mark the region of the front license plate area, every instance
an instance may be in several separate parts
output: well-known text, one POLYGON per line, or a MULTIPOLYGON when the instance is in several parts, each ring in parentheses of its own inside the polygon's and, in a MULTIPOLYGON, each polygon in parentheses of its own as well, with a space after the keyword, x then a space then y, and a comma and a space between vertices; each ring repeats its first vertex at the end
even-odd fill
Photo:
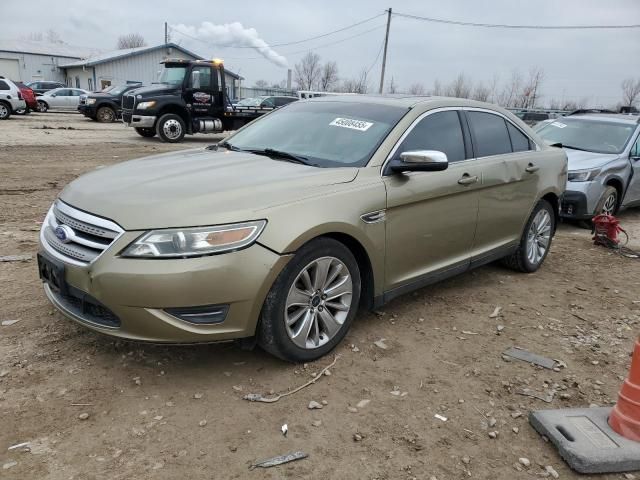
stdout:
POLYGON ((65 294, 68 292, 68 288, 65 277, 65 268, 64 264, 48 256, 38 253, 37 256, 39 275, 43 282, 48 284, 53 291, 58 293, 65 294))

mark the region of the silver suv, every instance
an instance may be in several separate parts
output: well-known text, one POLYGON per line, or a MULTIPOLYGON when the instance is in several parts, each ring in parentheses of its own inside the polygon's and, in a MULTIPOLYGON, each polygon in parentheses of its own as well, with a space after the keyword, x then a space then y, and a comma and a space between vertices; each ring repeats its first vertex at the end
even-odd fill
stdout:
POLYGON ((0 120, 8 119, 13 111, 26 108, 26 104, 20 92, 20 89, 10 80, 0 76, 0 120))
POLYGON ((587 113, 570 115, 550 122, 538 129, 537 133, 549 144, 562 144, 567 154, 569 167, 567 190, 563 196, 561 215, 566 218, 581 220, 588 220, 600 213, 615 214, 620 207, 640 206, 640 116, 605 113, 587 113))

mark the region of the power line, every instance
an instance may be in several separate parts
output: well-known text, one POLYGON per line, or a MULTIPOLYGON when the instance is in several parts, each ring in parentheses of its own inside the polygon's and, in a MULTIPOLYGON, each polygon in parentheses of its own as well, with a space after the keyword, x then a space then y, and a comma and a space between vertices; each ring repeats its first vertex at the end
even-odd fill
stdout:
POLYGON ((393 15, 401 17, 430 22, 463 26, 491 28, 522 29, 557 30, 569 30, 592 29, 627 29, 640 28, 640 24, 618 25, 526 25, 504 24, 481 23, 458 21, 446 19, 427 17, 403 13, 393 12, 393 15))
MULTIPOLYGON (((278 47, 282 46, 295 45, 326 37, 344 31, 351 29, 355 27, 369 22, 386 14, 386 12, 379 14, 361 21, 336 30, 312 37, 297 41, 277 43, 266 45, 268 47, 278 47)), ((216 45, 214 42, 207 41, 202 39, 185 33, 172 27, 169 27, 172 31, 180 34, 186 37, 208 44, 216 45)), ((239 48, 243 49, 248 48, 256 48, 252 46, 222 45, 217 44, 218 47, 235 48, 239 48)))

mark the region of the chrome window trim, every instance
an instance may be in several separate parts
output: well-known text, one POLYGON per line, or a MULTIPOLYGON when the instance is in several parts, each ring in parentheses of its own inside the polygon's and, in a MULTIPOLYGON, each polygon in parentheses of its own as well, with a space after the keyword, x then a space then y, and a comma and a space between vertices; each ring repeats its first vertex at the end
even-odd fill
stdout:
MULTIPOLYGON (((388 162, 392 159, 400 145, 417 124, 429 115, 446 111, 476 111, 493 114, 501 117, 528 138, 531 143, 535 146, 535 150, 529 151, 537 151, 541 150, 538 144, 530 136, 514 123, 506 116, 499 111, 478 107, 451 106, 453 107, 441 107, 426 111, 419 115, 409 126, 402 135, 396 142, 385 160, 381 166, 380 173, 381 177, 384 177, 383 172, 388 162)), ((450 162, 453 164, 460 164, 471 161, 503 155, 517 154, 523 152, 511 152, 509 153, 480 157, 474 157, 455 162, 450 162)), ((471 127, 469 125, 469 133, 471 127)), ((463 133, 464 136, 464 128, 463 133)))
POLYGON ((74 208, 58 199, 57 199, 50 208, 43 222, 40 231, 39 238, 43 249, 49 254, 64 263, 84 268, 89 267, 114 245, 125 232, 118 224, 109 220, 95 216, 74 208), (45 237, 45 230, 47 226, 50 226, 54 208, 56 208, 65 214, 80 221, 110 230, 115 231, 117 234, 106 248, 99 253, 94 259, 87 263, 71 258, 60 253, 51 246, 45 237))

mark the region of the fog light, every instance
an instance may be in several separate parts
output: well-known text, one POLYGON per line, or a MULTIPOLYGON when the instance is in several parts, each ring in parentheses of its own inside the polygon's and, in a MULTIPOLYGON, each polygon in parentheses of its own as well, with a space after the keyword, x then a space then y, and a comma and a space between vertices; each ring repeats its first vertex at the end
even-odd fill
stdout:
POLYGON ((217 324, 221 323, 225 320, 229 307, 228 305, 204 305, 206 306, 185 307, 171 308, 163 309, 169 314, 179 319, 190 323, 202 325, 209 324, 217 324))

